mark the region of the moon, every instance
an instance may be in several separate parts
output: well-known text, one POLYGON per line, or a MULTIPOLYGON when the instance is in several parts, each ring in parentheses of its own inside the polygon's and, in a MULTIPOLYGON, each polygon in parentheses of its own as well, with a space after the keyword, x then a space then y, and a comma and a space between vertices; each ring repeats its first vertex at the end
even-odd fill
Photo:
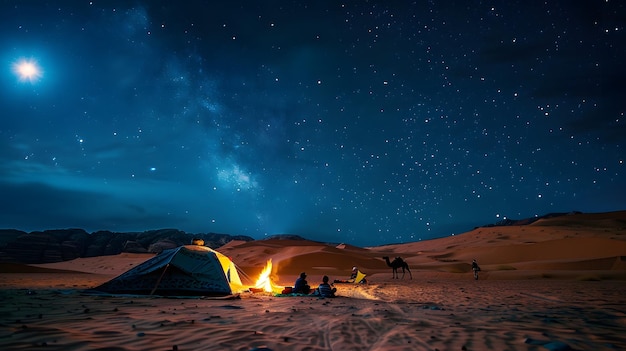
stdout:
POLYGON ((20 81, 28 81, 32 83, 36 81, 42 77, 42 71, 35 60, 30 60, 22 59, 14 64, 14 71, 17 75, 20 81))

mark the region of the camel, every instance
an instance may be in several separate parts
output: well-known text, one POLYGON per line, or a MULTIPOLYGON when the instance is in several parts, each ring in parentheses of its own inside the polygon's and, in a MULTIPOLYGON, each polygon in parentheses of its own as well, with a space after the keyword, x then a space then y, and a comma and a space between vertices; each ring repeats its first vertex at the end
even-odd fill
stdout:
POLYGON ((388 256, 383 257, 383 258, 386 262, 387 265, 392 268, 393 275, 392 279, 397 278, 399 279, 398 268, 402 268, 403 275, 402 278, 403 280, 405 273, 405 271, 408 271, 410 275, 410 279, 412 279, 412 275, 408 265, 401 257, 396 257, 391 263, 388 256))

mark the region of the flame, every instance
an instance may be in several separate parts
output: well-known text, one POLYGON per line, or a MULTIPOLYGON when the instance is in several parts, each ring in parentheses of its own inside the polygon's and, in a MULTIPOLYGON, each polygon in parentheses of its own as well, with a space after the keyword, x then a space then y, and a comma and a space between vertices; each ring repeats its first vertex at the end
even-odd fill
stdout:
POLYGON ((256 283, 255 288, 262 289, 266 292, 273 292, 280 293, 284 287, 277 286, 273 284, 271 280, 270 275, 272 271, 272 261, 273 260, 269 259, 266 264, 265 268, 262 271, 256 283))

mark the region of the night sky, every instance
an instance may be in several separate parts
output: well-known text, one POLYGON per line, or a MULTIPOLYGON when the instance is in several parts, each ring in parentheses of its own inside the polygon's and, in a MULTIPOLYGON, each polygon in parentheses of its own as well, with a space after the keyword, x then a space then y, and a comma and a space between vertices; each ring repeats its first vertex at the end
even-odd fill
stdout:
POLYGON ((272 234, 293 233, 315 240, 349 243, 362 246, 415 241, 457 234, 506 218, 519 219, 553 212, 626 210, 626 3, 622 1, 347 1, 82 1, 0 0, 0 227, 28 231, 63 228, 124 231, 176 228, 190 233, 216 232, 262 238, 272 234))

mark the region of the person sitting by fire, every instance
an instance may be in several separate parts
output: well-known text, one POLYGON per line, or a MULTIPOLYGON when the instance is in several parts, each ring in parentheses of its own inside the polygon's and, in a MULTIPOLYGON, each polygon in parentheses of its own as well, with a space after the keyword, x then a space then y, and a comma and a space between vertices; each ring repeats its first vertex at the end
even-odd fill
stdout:
POLYGON ((357 283, 364 284, 368 281, 365 278, 366 274, 363 273, 359 271, 358 267, 354 266, 352 269, 351 274, 349 279, 345 280, 334 280, 334 283, 357 283))
POLYGON ((356 279, 358 273, 358 269, 355 265, 352 269, 350 279, 352 280, 356 279))
POLYGON ((317 295, 321 297, 335 297, 335 292, 336 294, 337 289, 330 284, 329 283, 329 277, 325 275, 324 274, 322 281, 322 282, 318 287, 315 292, 315 295, 317 295))
POLYGON ((307 276, 305 272, 301 272, 299 277, 295 282, 292 292, 293 293, 309 294, 311 291, 311 289, 306 280, 306 276, 307 276))

